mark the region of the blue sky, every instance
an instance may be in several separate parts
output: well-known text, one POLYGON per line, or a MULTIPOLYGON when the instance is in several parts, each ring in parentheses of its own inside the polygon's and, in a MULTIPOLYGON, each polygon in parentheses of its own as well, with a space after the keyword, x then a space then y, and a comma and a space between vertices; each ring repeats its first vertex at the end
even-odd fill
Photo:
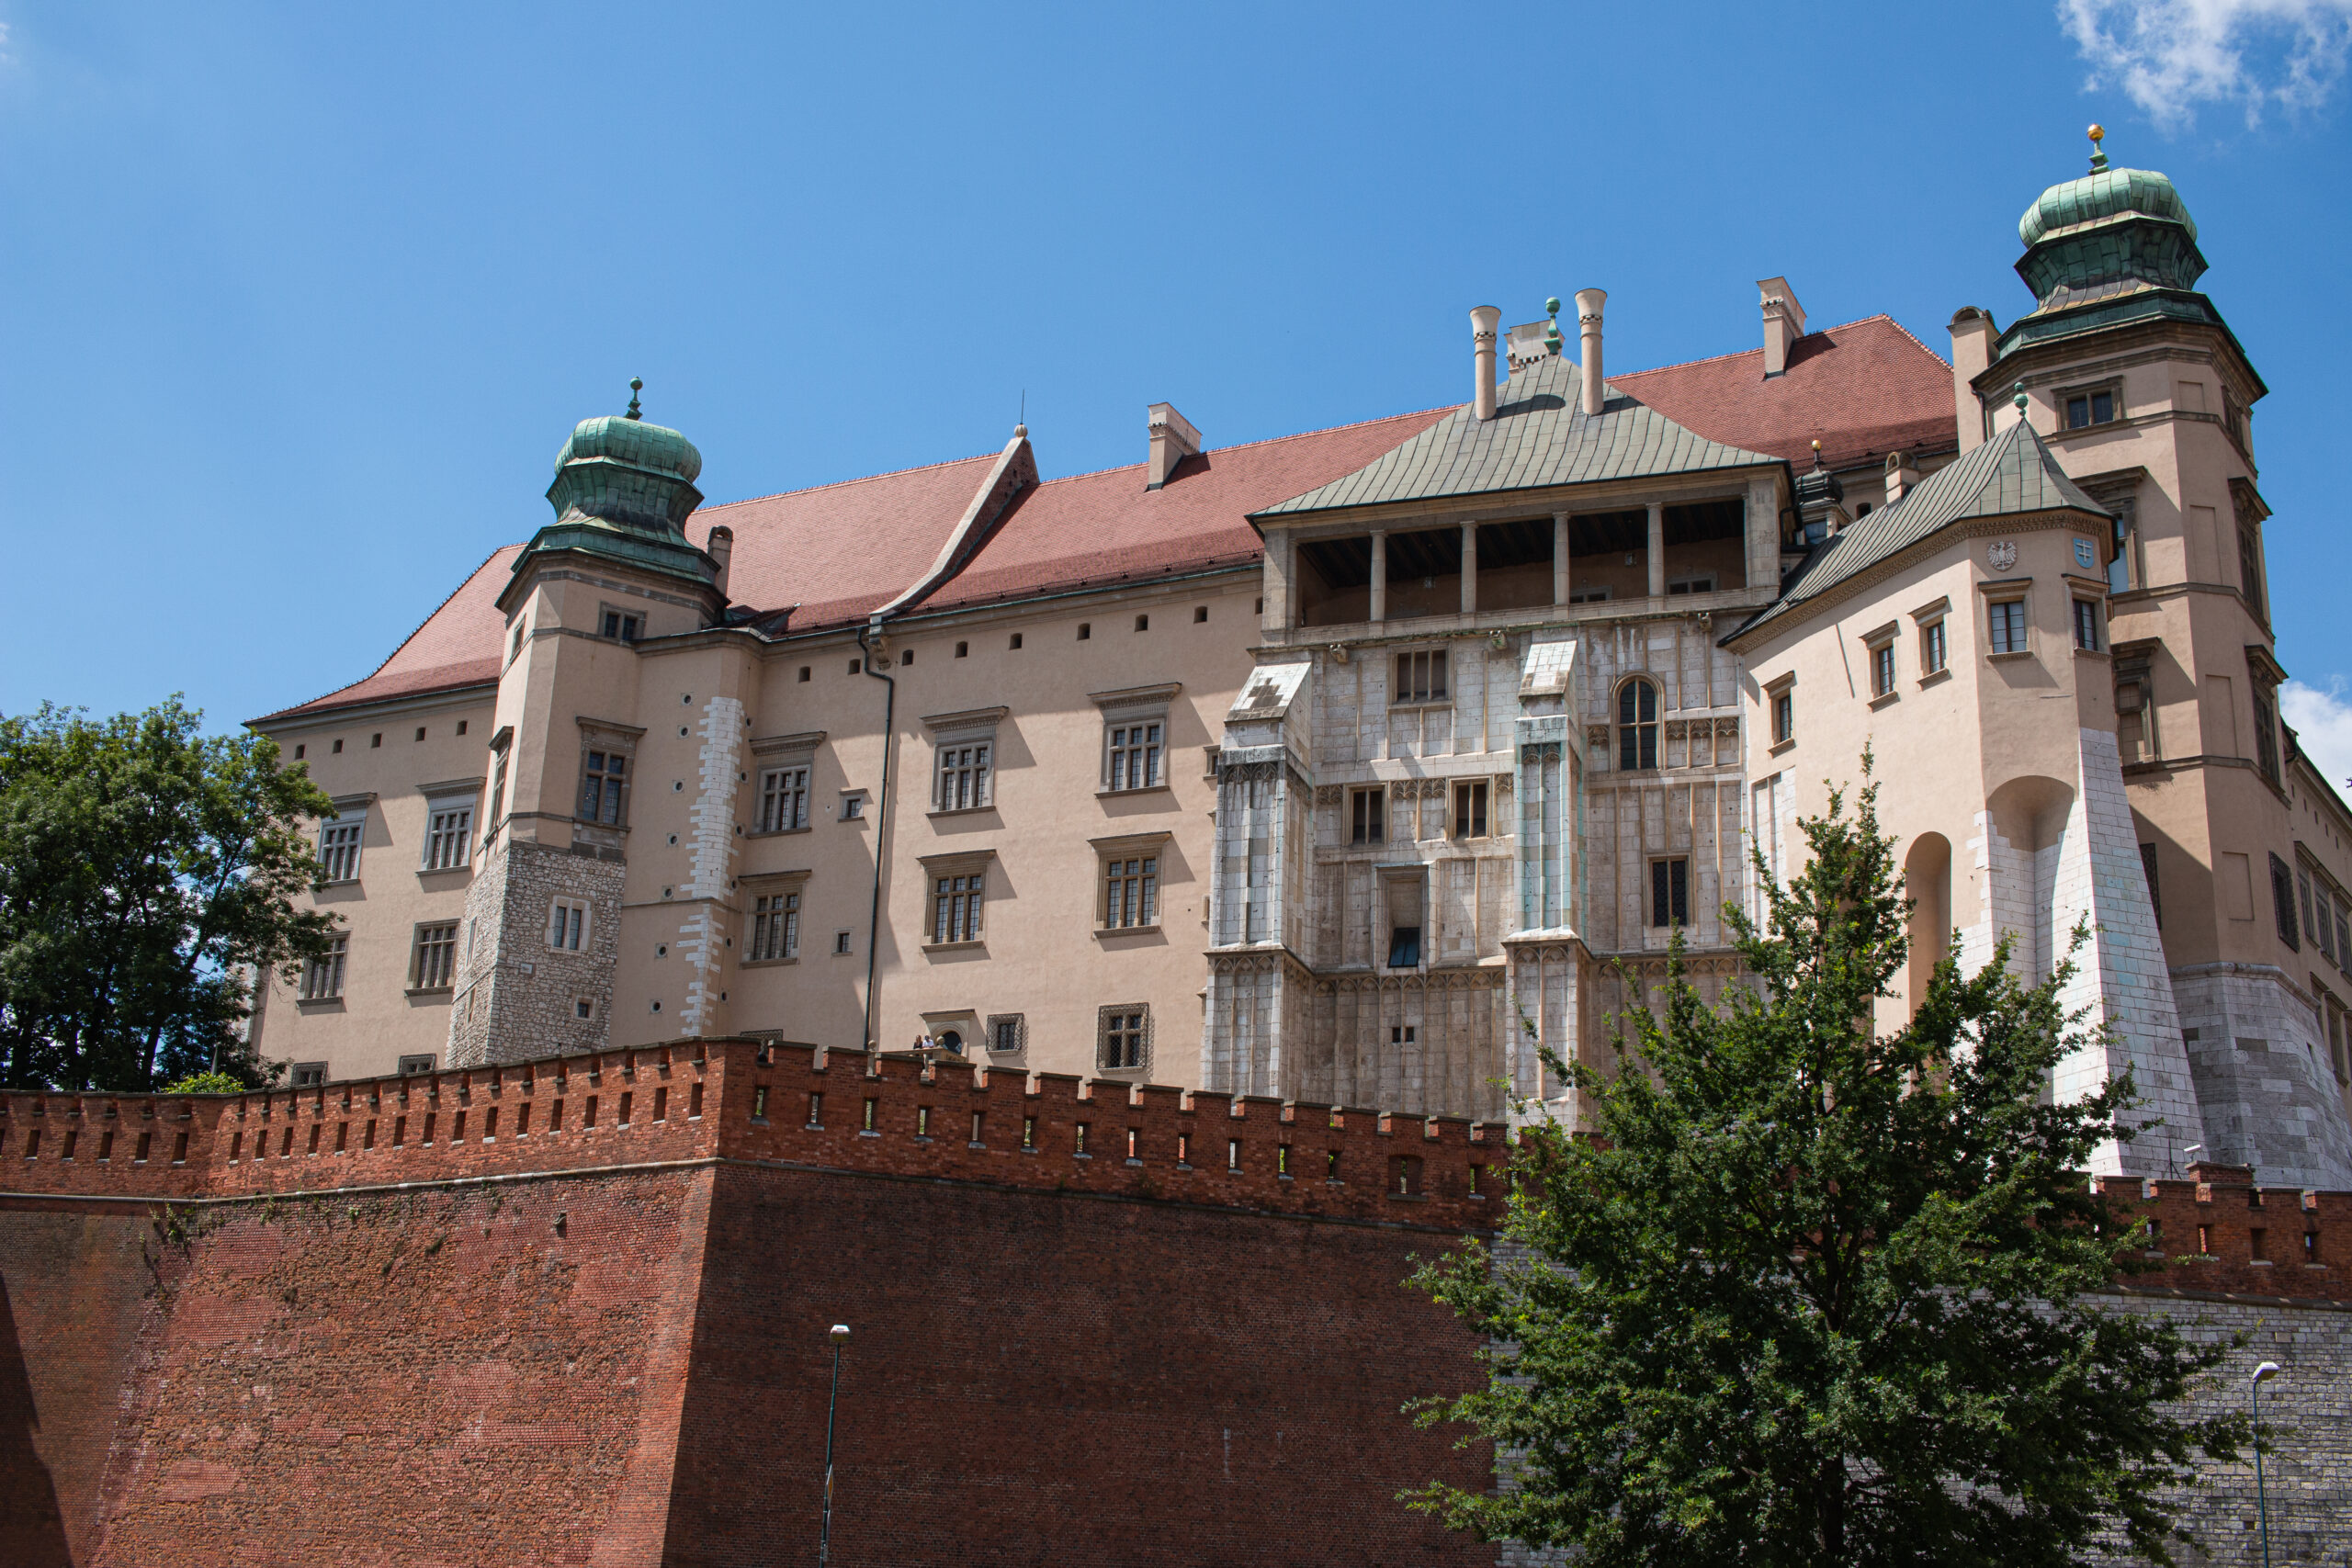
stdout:
POLYGON ((1887 311, 1939 350, 1956 306, 1984 304, 2005 324, 2031 302, 2013 273, 2016 217, 2042 187, 2084 168, 2086 122, 2103 120, 2117 162, 2168 171, 2200 222, 2210 290, 2273 389, 2256 417, 2283 660, 2305 686, 2305 727, 2352 742, 2352 672, 2342 622, 2339 457, 2352 417, 2343 259, 2352 245, 2352 161, 2341 72, 2352 0, 2186 0, 1887 6, 145 6, 0 1, 0 712, 54 699, 108 712, 183 690, 221 727, 362 676, 492 548, 538 526, 552 454, 576 419, 619 410, 639 374, 650 414, 699 444, 709 497, 730 500, 995 448, 1022 406, 1049 476, 1141 459, 1145 405, 1170 399, 1218 446, 1457 400, 1466 395, 1465 310, 1491 301, 1518 321, 1580 286, 1610 289, 1610 365, 1625 370, 1747 348, 1758 339, 1753 279, 1786 273, 1816 324, 1887 311))

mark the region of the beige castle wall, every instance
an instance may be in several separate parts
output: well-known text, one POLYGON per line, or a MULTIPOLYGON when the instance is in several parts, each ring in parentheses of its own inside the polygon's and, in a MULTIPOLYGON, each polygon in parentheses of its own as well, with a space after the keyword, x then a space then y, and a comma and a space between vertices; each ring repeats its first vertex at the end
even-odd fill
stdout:
MULTIPOLYGON (((421 786, 487 777, 486 750, 492 708, 480 693, 374 712, 338 715, 271 731, 289 761, 299 745, 313 781, 338 799, 373 792, 357 881, 320 889, 310 901, 344 918, 350 936, 344 996, 337 1001, 302 1002, 300 984, 266 976, 254 1039, 266 1058, 293 1062, 328 1062, 335 1077, 391 1073, 401 1055, 441 1052, 448 1026, 450 992, 410 993, 413 932, 419 924, 460 919, 474 871, 422 872, 428 804, 421 786)), ((482 807, 477 801, 475 847, 478 861, 482 807)))

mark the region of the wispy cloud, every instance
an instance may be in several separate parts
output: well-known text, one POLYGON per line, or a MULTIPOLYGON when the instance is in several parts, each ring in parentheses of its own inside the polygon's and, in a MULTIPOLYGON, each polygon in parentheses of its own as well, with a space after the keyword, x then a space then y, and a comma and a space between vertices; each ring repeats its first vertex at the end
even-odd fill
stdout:
POLYGON ((2352 701, 2346 701, 2340 679, 2325 690, 2291 679, 2280 688, 2281 713, 2287 723, 2296 730, 2299 746, 2339 792, 2352 796, 2352 701))
POLYGON ((8 49, 10 24, 0 20, 0 65, 14 64, 14 57, 8 49))
POLYGON ((2117 86, 2162 127, 2187 124, 2201 104, 2241 105, 2249 126, 2258 124, 2267 107, 2306 111, 2323 104, 2342 79, 2352 45, 2352 0, 2058 0, 2058 17, 2091 67, 2090 86, 2117 86))

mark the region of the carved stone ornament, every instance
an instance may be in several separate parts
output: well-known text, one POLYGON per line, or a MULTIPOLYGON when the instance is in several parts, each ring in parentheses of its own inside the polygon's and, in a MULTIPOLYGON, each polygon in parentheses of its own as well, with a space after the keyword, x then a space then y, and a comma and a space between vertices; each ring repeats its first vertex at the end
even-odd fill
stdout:
POLYGON ((1508 795, 1515 793, 1515 778, 1512 774, 1505 773, 1495 776, 1495 787, 1498 794, 1508 795))
POLYGON ((1605 725, 1591 725, 1587 727, 1587 739, 1589 746, 1604 750, 1609 741, 1610 732, 1609 727, 1605 725))
POLYGON ((1333 784, 1318 785, 1316 792, 1316 803, 1318 807, 1332 807, 1342 804, 1345 793, 1344 786, 1333 784))
POLYGON ((2018 558, 2018 548, 2012 540, 1995 540, 1986 547, 1986 558, 1989 568, 1996 573, 2005 573, 2014 569, 2018 558))

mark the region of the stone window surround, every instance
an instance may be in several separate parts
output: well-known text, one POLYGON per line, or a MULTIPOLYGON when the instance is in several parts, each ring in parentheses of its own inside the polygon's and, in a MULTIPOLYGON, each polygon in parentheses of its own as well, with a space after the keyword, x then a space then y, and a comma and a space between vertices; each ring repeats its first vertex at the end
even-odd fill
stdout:
POLYGON ((2102 430, 2123 424, 2130 417, 2124 396, 2124 378, 2118 372, 2083 382, 2059 386, 2049 390, 2048 395, 2056 416, 2057 432, 2062 434, 2083 431, 2102 430), (2068 422, 2068 401, 2075 397, 2086 398, 2100 392, 2111 394, 2110 418, 2105 421, 2094 421, 2082 426, 2073 426, 2068 422))
POLYGON ((1172 831, 1159 830, 1132 834, 1102 837, 1089 840, 1096 858, 1092 926, 1097 940, 1159 932, 1164 922, 1166 886, 1166 847, 1172 840, 1172 831), (1153 919, 1129 927, 1108 924, 1108 864, 1114 860, 1150 857, 1159 862, 1155 877, 1153 919))
POLYGON ((1949 619, 1951 600, 1946 595, 1909 612, 1920 653, 1921 673, 1916 684, 1923 687, 1950 678, 1951 673, 1949 619), (1930 670, 1927 668, 1926 637, 1930 627, 1944 626, 1943 661, 1939 667, 1930 670))
POLYGON ((1858 639, 1863 649, 1871 677, 1871 693, 1867 704, 1874 710, 1887 705, 1900 699, 1900 679, 1899 667, 1890 671, 1890 677, 1883 689, 1878 688, 1876 660, 1881 651, 1893 649, 1900 631, 1900 621, 1898 617, 1860 635, 1858 639))
POLYGON ((356 886, 361 879, 361 866, 364 856, 368 823, 379 796, 375 791, 364 791, 332 797, 336 815, 320 820, 320 834, 314 844, 318 850, 323 850, 323 835, 328 828, 349 825, 355 812, 359 831, 353 852, 350 875, 325 883, 326 887, 356 886))
POLYGON ((470 872, 484 840, 481 798, 486 778, 474 778, 418 784, 417 792, 425 801, 425 831, 420 841, 419 876, 444 877, 470 872), (470 807, 472 814, 465 856, 455 865, 435 869, 424 863, 432 843, 432 818, 439 812, 461 806, 470 807))
POLYGON ((1131 795, 1170 791, 1170 728, 1168 720, 1173 703, 1182 690, 1182 682, 1173 682, 1091 693, 1089 699, 1097 706, 1102 721, 1102 741, 1099 749, 1097 791, 1098 795, 1131 795), (1150 784, 1113 789, 1110 784, 1110 735, 1115 726, 1158 722, 1162 728, 1158 782, 1150 784))
POLYGON ((951 1030, 959 1035, 961 1049, 951 1053, 969 1061, 979 1054, 975 1048, 981 1031, 980 1014, 971 1006, 928 1010, 921 1013, 924 1034, 936 1041, 942 1033, 951 1030))
POLYGON ((442 919, 416 922, 413 925, 407 976, 409 983, 403 994, 409 997, 447 996, 454 992, 456 974, 461 956, 458 950, 458 938, 461 924, 459 920, 442 919), (422 984, 422 968, 425 948, 425 932, 445 928, 450 932, 448 965, 449 979, 437 987, 422 984))
POLYGON ((929 733, 933 750, 926 789, 928 815, 935 817, 989 812, 996 809, 996 775, 1000 749, 997 744, 999 730, 1011 709, 1002 705, 925 716, 920 720, 929 733), (942 807, 939 793, 939 752, 947 747, 987 743, 990 752, 985 802, 960 807, 942 807))
MULTIPOLYGON (((761 897, 803 891, 800 938, 805 942, 808 929, 805 886, 813 873, 806 868, 766 873, 743 874, 736 878, 736 886, 741 897, 741 907, 734 911, 741 922, 748 942, 754 901, 761 897)), ((772 959, 743 959, 736 965, 740 969, 782 967, 798 964, 797 953, 772 959)))
POLYGON ((1975 586, 1987 613, 1983 616, 1984 635, 1980 642, 1982 656, 1989 661, 2034 659, 2039 651, 2039 630, 2035 624, 2030 590, 2033 580, 2030 575, 1977 581, 1975 586), (1991 605, 2014 602, 2023 606, 2025 647, 2019 650, 1993 651, 1991 605))
POLYGON ((1103 1004, 1097 1009, 1095 1048, 1095 1071, 1098 1075, 1141 1077, 1148 1074, 1152 1066, 1156 1032, 1155 1021, 1148 1002, 1103 1004), (1139 1059, 1135 1066, 1114 1066, 1106 1065, 1107 1045, 1114 1018, 1123 1019, 1138 1013, 1142 1019, 1139 1059))
POLYGON ((987 879, 997 857, 994 848, 963 850, 917 857, 923 869, 922 941, 919 945, 925 953, 948 953, 986 950, 987 879), (935 931, 935 882, 943 877, 977 876, 981 880, 980 895, 982 913, 978 934, 969 939, 945 942, 929 941, 930 934, 935 931))
POLYGON ((617 823, 586 823, 578 818, 579 788, 572 789, 571 819, 578 826, 601 829, 606 833, 628 833, 635 793, 638 743, 647 732, 644 728, 582 716, 574 720, 581 734, 579 776, 584 781, 588 752, 593 750, 621 755, 628 763, 622 782, 622 796, 617 823))
MULTIPOLYGON (((808 795, 814 796, 814 753, 827 739, 827 731, 820 730, 752 739, 747 745, 752 761, 748 805, 756 813, 767 773, 789 767, 808 767, 812 775, 808 795)), ((813 814, 801 827, 763 830, 754 824, 744 830, 747 837, 760 838, 810 831, 813 827, 813 814)))
POLYGON ((1768 755, 1779 755, 1795 745, 1793 714, 1793 689, 1796 682, 1796 672, 1791 671, 1759 685, 1767 717, 1766 733, 1773 737, 1768 748, 1768 755), (1776 716, 1780 702, 1784 696, 1790 700, 1790 722, 1785 733, 1781 732, 1776 716))
POLYGON ((1373 870, 1376 892, 1372 937, 1373 967, 1376 972, 1391 974, 1425 973, 1430 968, 1430 888, 1431 862, 1375 862, 1373 870), (1393 966, 1387 962, 1393 944, 1394 930, 1403 923, 1395 919, 1391 888, 1408 883, 1418 906, 1418 960, 1414 964, 1393 966))
POLYGON ((1456 638, 1422 639, 1380 649, 1390 680, 1387 706, 1388 710, 1450 709, 1454 705, 1454 645, 1456 638), (1399 697, 1395 680, 1396 666, 1398 660, 1431 656, 1444 657, 1447 662, 1445 694, 1414 697, 1399 697))

